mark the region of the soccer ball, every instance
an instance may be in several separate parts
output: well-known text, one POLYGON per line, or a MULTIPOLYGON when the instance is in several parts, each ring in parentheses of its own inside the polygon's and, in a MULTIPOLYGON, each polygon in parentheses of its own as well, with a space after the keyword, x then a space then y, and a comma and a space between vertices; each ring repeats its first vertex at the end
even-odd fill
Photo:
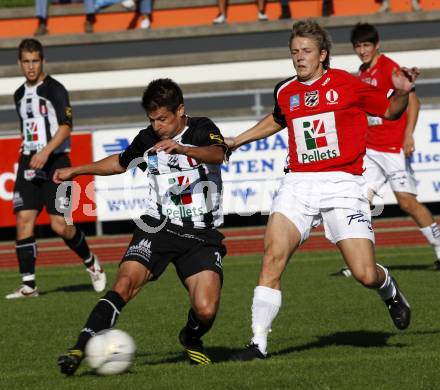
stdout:
POLYGON ((123 331, 116 329, 108 329, 100 332, 90 339, 86 346, 85 352, 87 361, 90 367, 95 370, 95 372, 101 375, 109 375, 122 373, 129 368, 133 360, 136 348, 134 341, 130 335, 123 331))

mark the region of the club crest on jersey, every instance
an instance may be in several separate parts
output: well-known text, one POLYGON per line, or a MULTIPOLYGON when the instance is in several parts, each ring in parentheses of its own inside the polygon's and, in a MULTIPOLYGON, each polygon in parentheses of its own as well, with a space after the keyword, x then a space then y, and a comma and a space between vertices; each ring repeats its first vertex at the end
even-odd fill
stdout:
POLYGON ((325 96, 328 104, 338 104, 339 94, 333 89, 331 89, 327 91, 325 96))
POLYGON ((300 99, 299 94, 295 94, 295 95, 290 96, 289 101, 289 107, 290 111, 292 111, 298 107, 299 107, 300 103, 300 99))
POLYGON ((319 91, 315 90, 317 91, 306 92, 304 96, 304 102, 305 106, 310 107, 314 107, 318 106, 319 102, 319 91))

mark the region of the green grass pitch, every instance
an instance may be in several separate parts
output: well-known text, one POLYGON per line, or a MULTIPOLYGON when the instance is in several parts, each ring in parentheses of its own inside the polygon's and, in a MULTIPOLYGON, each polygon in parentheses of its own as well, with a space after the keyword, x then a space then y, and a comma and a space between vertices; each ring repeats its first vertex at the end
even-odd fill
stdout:
MULTIPOLYGON (((378 259, 390 268, 413 307, 412 325, 404 332, 395 329, 384 305, 375 292, 363 288, 351 278, 329 276, 341 267, 342 261, 338 252, 299 253, 292 259, 283 276, 283 305, 269 338, 270 359, 264 361, 237 363, 228 361, 228 357, 250 340, 250 309, 253 289, 259 270, 261 256, 227 257, 224 261, 225 280, 220 310, 213 328, 203 339, 215 365, 200 367, 189 365, 184 358, 176 336, 185 322, 188 309, 188 298, 171 265, 159 281, 149 284, 124 310, 116 326, 132 335, 137 345, 137 355, 130 371, 122 375, 103 377, 94 375, 84 362, 74 377, 62 377, 56 365, 57 356, 71 345, 99 296, 91 290, 87 275, 81 266, 38 267, 37 276, 41 297, 15 301, 0 300, 1 326, 0 351, 0 389, 121 389, 378 389, 434 389, 440 387, 440 273, 432 270, 434 257, 430 246, 378 250, 378 259)), ((0 270, 1 293, 5 295, 17 286, 18 276, 15 270, 0 270)), ((110 282, 114 279, 116 264, 106 264, 110 282)))

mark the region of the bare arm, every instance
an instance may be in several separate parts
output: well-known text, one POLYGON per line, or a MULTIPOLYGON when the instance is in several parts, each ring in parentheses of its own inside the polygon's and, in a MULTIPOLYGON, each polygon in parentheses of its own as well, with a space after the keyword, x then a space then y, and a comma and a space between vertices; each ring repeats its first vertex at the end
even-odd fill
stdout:
POLYGON ((415 149, 415 144, 413 135, 416 125, 420 108, 420 102, 416 95, 417 94, 413 91, 409 94, 409 98, 407 112, 407 122, 405 130, 404 137, 403 150, 406 157, 408 157, 415 149))
POLYGON ((395 88, 395 92, 390 99, 389 105, 387 110, 384 115, 384 119, 394 120, 398 119, 406 109, 408 105, 409 96, 410 92, 414 89, 414 85, 415 81, 419 74, 419 72, 417 68, 410 69, 402 67, 399 71, 394 71, 392 77, 393 84, 395 88))
POLYGON ((241 146, 250 142, 271 136, 282 129, 281 125, 278 124, 274 119, 272 114, 269 114, 260 121, 254 126, 235 137, 226 139, 226 142, 231 149, 236 149, 241 146))
POLYGON ((94 162, 90 164, 73 167, 58 169, 54 172, 53 181, 56 183, 60 183, 64 181, 68 181, 80 175, 94 175, 105 176, 123 173, 127 170, 119 164, 119 155, 115 154, 98 161, 94 162))
POLYGON ((40 150, 40 151, 33 155, 29 164, 30 168, 35 169, 41 169, 46 163, 51 153, 59 147, 70 135, 72 130, 70 126, 66 124, 62 124, 64 125, 60 125, 58 129, 54 135, 44 148, 40 150))
POLYGON ((159 142, 155 144, 152 150, 161 151, 171 154, 181 154, 195 159, 201 162, 211 164, 221 164, 224 160, 226 145, 215 145, 192 147, 179 144, 172 139, 168 139, 159 142))

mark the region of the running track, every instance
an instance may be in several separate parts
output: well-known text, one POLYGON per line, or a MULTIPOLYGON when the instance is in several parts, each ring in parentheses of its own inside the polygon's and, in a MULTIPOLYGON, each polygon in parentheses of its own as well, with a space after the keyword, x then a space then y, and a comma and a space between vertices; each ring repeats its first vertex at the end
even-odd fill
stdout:
MULTIPOLYGON (((428 244, 412 220, 406 219, 393 219, 391 220, 379 220, 374 222, 377 247, 391 247, 428 244)), ((226 238, 224 242, 228 250, 228 255, 242 255, 262 253, 263 249, 263 241, 264 227, 254 227, 250 228, 238 228, 221 230, 226 238)), ((38 266, 45 265, 80 264, 79 259, 65 245, 61 239, 38 240, 38 266)), ((88 238, 89 245, 102 262, 118 262, 123 255, 130 240, 131 235, 120 235, 110 236, 92 237, 88 238)), ((313 231, 312 235, 301 248, 300 251, 336 250, 335 246, 325 239, 322 227, 313 231)), ((15 242, 2 242, 0 246, 0 268, 16 268, 15 242)))

